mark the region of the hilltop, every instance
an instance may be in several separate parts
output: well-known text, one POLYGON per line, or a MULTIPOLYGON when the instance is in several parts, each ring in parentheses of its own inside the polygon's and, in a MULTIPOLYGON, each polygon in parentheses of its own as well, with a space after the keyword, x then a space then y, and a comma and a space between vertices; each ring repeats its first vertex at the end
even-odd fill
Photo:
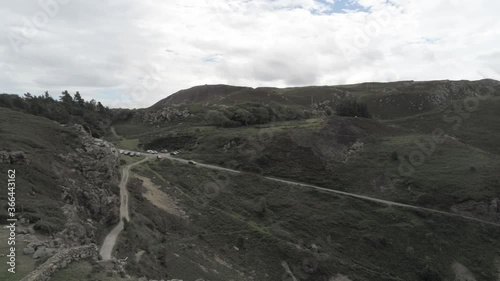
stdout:
POLYGON ((225 85, 206 85, 194 87, 177 92, 159 101, 146 110, 151 111, 156 111, 166 107, 193 107, 197 105, 210 106, 224 105, 229 106, 236 104, 248 103, 252 102, 266 104, 276 103, 286 106, 295 106, 305 108, 319 108, 326 106, 331 106, 343 98, 354 98, 364 102, 369 106, 374 118, 387 119, 409 116, 429 111, 454 100, 467 97, 476 93, 483 93, 491 88, 496 93, 500 88, 500 82, 490 79, 484 79, 476 81, 463 80, 459 81, 442 80, 434 81, 404 81, 384 83, 378 83, 372 82, 348 85, 330 86, 316 86, 285 88, 277 88, 269 87, 255 88, 225 85))

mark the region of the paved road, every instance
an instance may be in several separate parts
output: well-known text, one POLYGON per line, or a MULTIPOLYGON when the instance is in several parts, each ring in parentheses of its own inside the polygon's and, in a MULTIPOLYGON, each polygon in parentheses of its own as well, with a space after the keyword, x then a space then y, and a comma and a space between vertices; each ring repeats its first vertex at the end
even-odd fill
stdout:
POLYGON ((129 174, 130 168, 134 166, 144 162, 150 159, 152 157, 147 157, 147 158, 129 165, 125 166, 122 171, 122 177, 119 185, 120 189, 120 221, 111 231, 106 237, 100 250, 100 254, 105 261, 111 259, 112 251, 115 245, 117 237, 124 228, 123 219, 130 221, 129 215, 129 211, 128 202, 129 195, 128 191, 126 187, 129 179, 129 174))

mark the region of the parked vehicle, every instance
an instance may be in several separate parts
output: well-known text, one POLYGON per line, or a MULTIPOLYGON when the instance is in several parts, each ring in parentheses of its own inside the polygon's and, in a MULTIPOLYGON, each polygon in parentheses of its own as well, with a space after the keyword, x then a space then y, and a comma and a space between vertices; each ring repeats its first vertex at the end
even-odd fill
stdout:
POLYGON ((161 155, 157 155, 157 159, 161 159, 162 158, 161 155))

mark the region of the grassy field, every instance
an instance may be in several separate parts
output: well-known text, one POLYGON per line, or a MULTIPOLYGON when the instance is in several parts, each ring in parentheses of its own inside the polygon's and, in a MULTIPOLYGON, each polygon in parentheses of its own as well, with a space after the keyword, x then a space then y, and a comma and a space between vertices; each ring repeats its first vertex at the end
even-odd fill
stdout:
POLYGON ((135 151, 139 150, 138 148, 139 140, 137 139, 125 139, 115 143, 115 146, 120 149, 135 151))

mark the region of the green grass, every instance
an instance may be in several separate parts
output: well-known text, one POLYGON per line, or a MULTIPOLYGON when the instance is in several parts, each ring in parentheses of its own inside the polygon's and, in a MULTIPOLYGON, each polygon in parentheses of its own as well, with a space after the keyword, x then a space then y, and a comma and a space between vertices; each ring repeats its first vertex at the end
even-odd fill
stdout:
POLYGON ((6 256, 10 251, 10 247, 7 243, 9 235, 9 230, 0 225, 0 251, 1 255, 0 258, 0 280, 5 281, 16 281, 20 280, 24 277, 35 268, 35 260, 29 255, 23 255, 22 251, 26 245, 26 243, 19 240, 16 241, 16 272, 13 274, 7 271, 9 267, 7 263, 8 258, 6 256))
MULTIPOLYGON (((59 173, 63 170, 60 158, 56 155, 63 155, 74 151, 71 147, 77 140, 77 133, 61 126, 48 119, 22 113, 0 107, 0 151, 23 151, 29 161, 29 165, 20 165, 0 164, 0 171, 5 174, 8 169, 16 169, 16 193, 18 212, 33 222, 41 221, 35 228, 47 232, 60 230, 64 224, 65 218, 61 209, 63 204, 59 199, 63 188, 58 184, 60 179, 59 173)), ((1 192, 0 197, 0 202, 6 202, 6 193, 1 192)), ((1 218, 5 215, 6 208, 2 207, 0 211, 0 223, 2 222, 1 218)))
POLYGON ((120 149, 130 150, 135 151, 139 150, 138 149, 139 140, 137 139, 125 139, 115 143, 116 147, 120 149))

